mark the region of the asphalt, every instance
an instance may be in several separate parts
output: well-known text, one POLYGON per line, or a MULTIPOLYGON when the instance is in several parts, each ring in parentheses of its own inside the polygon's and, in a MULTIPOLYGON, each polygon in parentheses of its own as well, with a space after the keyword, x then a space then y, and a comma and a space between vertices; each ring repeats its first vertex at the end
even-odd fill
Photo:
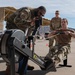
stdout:
MULTIPOLYGON (((56 71, 51 70, 50 72, 50 70, 46 71, 42 71, 39 66, 30 60, 29 59, 28 64, 34 66, 34 70, 32 71, 27 71, 27 75, 75 75, 75 39, 72 39, 71 48, 71 52, 68 56, 68 65, 71 65, 73 67, 61 67, 57 65, 56 67, 56 71)), ((41 38, 40 40, 36 40, 35 45, 35 46, 34 50, 35 48, 34 52, 40 56, 43 57, 48 53, 49 49, 48 44, 48 40, 43 39, 43 41, 41 38)), ((0 59, 0 75, 5 75, 6 64, 2 59, 1 57, 0 59)), ((62 61, 61 64, 63 64, 62 61)))

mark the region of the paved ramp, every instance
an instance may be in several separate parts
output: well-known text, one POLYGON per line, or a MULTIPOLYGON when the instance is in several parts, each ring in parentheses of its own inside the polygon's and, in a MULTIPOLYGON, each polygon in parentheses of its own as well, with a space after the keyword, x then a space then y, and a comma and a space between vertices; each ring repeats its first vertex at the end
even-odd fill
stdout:
MULTIPOLYGON (((58 70, 56 72, 52 71, 41 71, 40 67, 31 61, 30 62, 30 59, 28 63, 34 66, 36 68, 32 71, 28 71, 27 74, 28 75, 75 75, 75 40, 73 39, 72 38, 71 49, 71 53, 69 55, 68 60, 68 64, 72 65, 73 66, 69 68, 67 67, 59 67, 58 64, 56 69, 58 70)), ((36 44, 35 47, 35 54, 36 52, 39 56, 43 56, 47 54, 49 48, 47 48, 49 47, 45 45, 48 44, 48 40, 37 40, 35 44, 36 44)), ((4 75, 4 71, 6 68, 6 64, 4 63, 0 63, 0 75, 4 75)), ((61 63, 62 63, 62 62, 61 61, 61 63)))

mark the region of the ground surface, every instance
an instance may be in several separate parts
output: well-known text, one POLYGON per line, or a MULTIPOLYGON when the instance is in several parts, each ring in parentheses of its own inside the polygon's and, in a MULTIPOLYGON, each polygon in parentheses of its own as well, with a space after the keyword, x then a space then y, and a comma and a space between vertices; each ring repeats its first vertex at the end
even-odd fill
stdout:
MULTIPOLYGON (((28 63, 34 66, 36 68, 32 71, 28 71, 27 74, 28 75, 75 75, 75 40, 73 39, 72 38, 71 49, 71 53, 69 55, 68 60, 68 64, 72 65, 73 66, 69 68, 67 67, 59 67, 58 65, 56 69, 58 70, 56 72, 48 71, 50 72, 45 71, 41 71, 40 67, 31 61, 30 62, 30 59, 28 63)), ((45 56, 47 53, 49 49, 48 46, 48 40, 37 40, 35 44, 36 44, 35 47, 35 53, 36 53, 40 56, 45 56)), ((5 63, 1 62, 2 59, 0 58, 0 75, 5 75, 4 72, 6 68, 6 63, 4 62, 5 63)))

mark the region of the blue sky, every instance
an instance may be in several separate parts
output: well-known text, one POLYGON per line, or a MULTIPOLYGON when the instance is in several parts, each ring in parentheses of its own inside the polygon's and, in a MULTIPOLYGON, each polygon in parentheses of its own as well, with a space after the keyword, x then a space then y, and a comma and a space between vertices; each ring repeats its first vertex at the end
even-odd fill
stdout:
POLYGON ((44 17, 50 19, 56 15, 54 14, 56 10, 59 10, 60 12, 60 17, 63 18, 67 18, 69 23, 68 26, 69 27, 75 28, 75 0, 0 0, 0 7, 4 7, 11 6, 17 8, 19 8, 27 6, 34 8, 38 7, 42 5, 45 6, 47 11, 44 17))

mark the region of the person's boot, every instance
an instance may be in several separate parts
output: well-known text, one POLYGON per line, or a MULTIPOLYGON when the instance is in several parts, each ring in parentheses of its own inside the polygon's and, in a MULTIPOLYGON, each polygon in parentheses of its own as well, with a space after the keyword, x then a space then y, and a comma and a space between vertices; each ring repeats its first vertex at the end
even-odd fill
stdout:
MULTIPOLYGON (((5 75, 10 75, 10 65, 7 65, 5 73, 5 75)), ((16 71, 15 74, 15 75, 19 75, 16 71)))
POLYGON ((43 59, 46 61, 51 59, 52 58, 46 57, 43 59))
POLYGON ((32 66, 28 65, 27 70, 33 70, 35 68, 32 66))
POLYGON ((10 66, 7 66, 5 73, 5 75, 10 75, 10 66))

